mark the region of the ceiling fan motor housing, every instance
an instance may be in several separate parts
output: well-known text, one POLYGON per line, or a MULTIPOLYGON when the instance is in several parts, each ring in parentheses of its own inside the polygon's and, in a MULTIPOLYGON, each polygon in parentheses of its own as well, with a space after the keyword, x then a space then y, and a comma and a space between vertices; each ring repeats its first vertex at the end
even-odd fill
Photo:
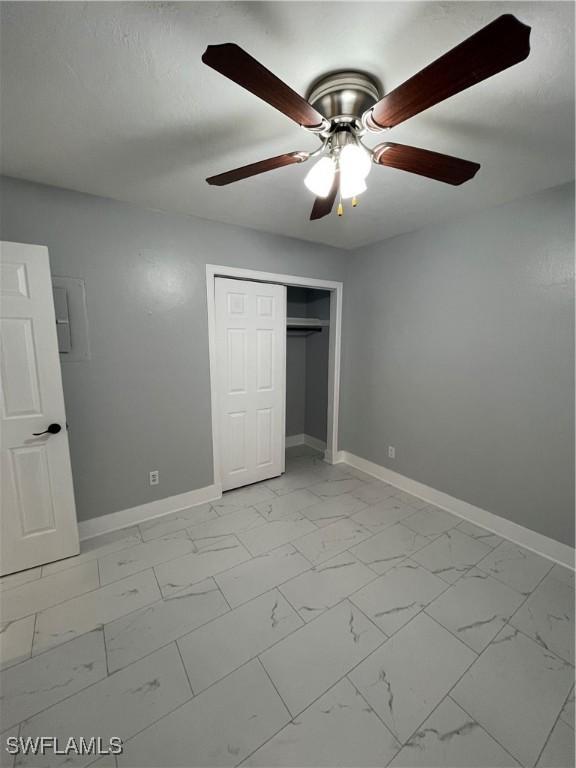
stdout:
POLYGON ((372 107, 382 96, 382 90, 375 78, 363 72, 347 70, 330 73, 317 80, 310 88, 307 97, 309 103, 333 123, 351 123, 357 130, 361 129, 361 117, 364 112, 372 107))

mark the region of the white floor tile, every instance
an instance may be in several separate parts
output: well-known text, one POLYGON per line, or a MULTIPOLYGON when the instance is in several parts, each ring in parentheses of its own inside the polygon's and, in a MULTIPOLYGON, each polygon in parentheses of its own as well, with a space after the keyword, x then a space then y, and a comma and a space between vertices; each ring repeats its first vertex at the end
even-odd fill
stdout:
POLYGON ((234 490, 228 491, 223 494, 222 498, 212 503, 219 514, 227 514, 227 509, 233 511, 240 507, 254 507, 255 505, 268 502, 274 499, 274 495, 263 483, 259 483, 234 490))
POLYGON ((296 715, 308 706, 378 646, 384 640, 384 636, 350 601, 346 600, 289 636, 261 655, 262 662, 292 715, 296 715))
MULTIPOLYGON (((418 512, 404 520, 404 524, 414 531, 428 537, 435 537, 457 526, 461 521, 461 519, 442 509, 431 506, 425 506, 418 512)), ((405 497, 399 497, 404 499, 405 497)))
POLYGON ((543 580, 513 617, 510 623, 531 637, 547 649, 560 656, 567 661, 574 664, 574 627, 575 615, 574 592, 569 585, 548 576, 543 580))
POLYGON ((426 501, 405 491, 400 490, 395 488, 395 496, 416 510, 420 510, 426 508, 432 508, 432 506, 426 501))
POLYGON ((102 626, 104 624, 160 599, 160 593, 152 571, 148 570, 67 601, 37 614, 33 650, 34 654, 102 626))
POLYGON ((457 526, 458 530, 464 533, 474 539, 488 545, 493 548, 503 542, 503 538, 485 529, 467 521, 464 521, 457 526))
POLYGON ((280 590, 299 613, 305 621, 310 621, 371 581, 375 578, 374 572, 355 558, 351 553, 346 552, 335 557, 282 584, 280 590))
MULTIPOLYGON (((106 742, 112 735, 126 740, 187 701, 192 695, 177 648, 172 644, 139 661, 59 703, 22 724, 21 736, 32 737, 47 734, 58 738, 61 744, 65 744, 70 735, 87 738, 98 735, 106 742)), ((73 768, 94 762, 93 756, 51 754, 45 757, 32 755, 19 757, 19 766, 50 766, 65 765, 73 768)))
POLYGON ((327 525, 341 518, 348 517, 352 515, 365 507, 365 503, 346 493, 332 497, 328 497, 314 505, 303 510, 303 514, 310 520, 320 525, 327 525))
POLYGON ((81 541, 81 551, 79 555, 45 565, 42 569, 42 575, 46 576, 89 561, 140 543, 142 539, 138 527, 130 527, 81 541))
POLYGON ((370 531, 348 519, 344 519, 321 528, 295 541, 294 544, 307 559, 314 564, 322 563, 363 541, 371 535, 370 531))
POLYGON ((265 520, 270 521, 278 520, 285 516, 296 512, 300 512, 306 508, 319 502, 318 497, 306 489, 302 489, 282 496, 276 496, 263 503, 255 505, 256 510, 260 513, 265 520))
POLYGON ((113 672, 137 660, 228 611, 228 605, 213 579, 208 579, 183 590, 172 596, 141 609, 105 625, 105 634, 109 671, 113 672))
POLYGON ((357 522, 366 527, 374 533, 378 533, 384 529, 402 520, 410 515, 414 515, 414 509, 395 497, 388 497, 368 507, 353 515, 352 519, 357 522))
POLYGON ((99 559, 100 580, 102 587, 106 585, 147 569, 164 562, 178 558, 195 551, 195 545, 184 530, 173 532, 146 542, 138 544, 122 551, 109 554, 99 559))
POLYGON ((141 523, 139 527, 144 541, 148 541, 188 527, 202 523, 217 517, 217 514, 211 503, 208 503, 186 509, 141 523))
POLYGON ((289 471, 281 476, 265 482, 265 486, 279 496, 298 490, 307 488, 319 482, 319 477, 318 473, 307 467, 302 469, 298 468, 294 471, 289 471))
POLYGON ((212 537, 195 541, 196 552, 181 558, 156 566, 155 571, 163 596, 170 596, 196 583, 219 573, 249 559, 250 555, 235 536, 212 537))
POLYGON ((381 533, 374 535, 366 541, 353 548, 352 553, 376 572, 382 574, 396 565, 407 557, 412 555, 430 542, 430 539, 415 532, 399 523, 385 529, 381 533))
POLYGON ((9 753, 8 749, 10 745, 9 739, 17 738, 19 734, 19 726, 15 726, 15 727, 8 729, 0 734, 0 768, 13 768, 15 762, 16 756, 9 753))
POLYGON ((357 606, 388 635, 393 634, 436 598, 440 594, 447 589, 446 583, 434 576, 411 560, 404 560, 397 566, 391 569, 351 597, 352 602, 357 606))
POLYGON ((13 726, 98 681, 106 677, 107 673, 103 634, 101 630, 96 630, 65 644, 4 671, 0 675, 0 688, 2 692, 2 728, 13 726))
POLYGON ((207 521, 187 528, 188 533, 192 539, 200 539, 235 534, 264 524, 265 520, 254 508, 245 507, 207 521))
POLYGON ((518 762, 510 755, 451 699, 447 697, 417 731, 390 764, 390 768, 504 768, 504 766, 519 766, 518 762))
POLYGON ((478 569, 473 568, 428 607, 425 611, 479 654, 498 633, 524 600, 524 596, 501 582, 494 579, 478 569))
POLYGON ((505 748, 524 765, 533 766, 573 684, 575 671, 567 663, 552 655, 517 630, 507 626, 499 634, 452 691, 451 696, 505 748))
POLYGON ((449 583, 455 582, 491 551, 490 547, 462 533, 457 528, 440 534, 435 540, 414 555, 414 559, 435 575, 449 583))
POLYGON ((393 636, 350 674, 350 678, 366 699, 401 742, 405 742, 445 696, 466 669, 477 657, 471 650, 422 612, 393 636))
POLYGON ((197 694, 259 654, 303 625, 302 621, 278 590, 274 589, 252 600, 180 639, 178 643, 193 691, 197 694))
POLYGON ((478 563, 479 568, 525 595, 530 593, 553 567, 553 563, 511 542, 505 541, 478 563))
POLYGON ((574 731, 563 722, 560 719, 555 726, 543 751, 537 764, 537 768, 570 768, 575 765, 575 750, 574 731))
POLYGON ((26 583, 40 578, 42 570, 42 567, 38 567, 29 569, 12 574, 4 576, 0 578, 0 592, 26 583))
POLYGON ((376 504, 381 501, 394 495, 397 489, 387 484, 377 480, 367 481, 365 484, 354 489, 351 493, 352 496, 370 505, 376 504))
POLYGON ((575 693, 573 688, 561 713, 560 718, 573 729, 575 728, 575 693))
POLYGON ((235 766, 287 723, 289 716, 281 700, 258 661, 254 660, 244 666, 141 733, 125 745, 125 753, 117 759, 119 768, 141 768, 161 766, 165 768, 199 768, 235 766))
POLYGON ((555 564, 550 572, 550 577, 563 582, 563 583, 568 584, 574 591, 575 585, 575 572, 568 568, 555 564))
POLYGON ((0 669, 9 667, 24 660, 30 656, 32 647, 35 620, 35 616, 33 615, 0 625, 0 669))
POLYGON ((356 489, 366 484, 360 479, 348 476, 329 480, 324 480, 310 487, 310 489, 313 493, 321 498, 328 498, 337 497, 345 494, 349 494, 356 489))
POLYGON ((231 606, 235 607, 265 592, 302 573, 310 568, 308 561, 291 545, 285 545, 243 563, 216 576, 216 581, 231 606))
POLYGON ((91 561, 76 567, 23 584, 5 591, 2 596, 2 623, 15 620, 38 612, 81 594, 94 590, 99 586, 98 570, 97 561, 91 561))
POLYGON ((274 520, 266 524, 238 534, 238 538, 253 556, 261 555, 282 545, 286 544, 311 532, 318 530, 316 526, 304 517, 304 512, 288 513, 278 520, 274 520))
POLYGON ((346 678, 335 686, 251 756, 243 765, 262 768, 338 768, 369 768, 386 765, 399 748, 398 743, 346 678))

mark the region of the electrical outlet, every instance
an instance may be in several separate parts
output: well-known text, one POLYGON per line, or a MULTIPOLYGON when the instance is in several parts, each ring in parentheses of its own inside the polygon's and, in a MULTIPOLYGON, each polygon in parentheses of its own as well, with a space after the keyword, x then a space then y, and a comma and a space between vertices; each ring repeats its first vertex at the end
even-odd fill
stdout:
POLYGON ((149 472, 149 482, 150 486, 158 485, 159 483, 159 470, 154 470, 149 472))
POLYGON ((395 447, 393 446, 388 446, 388 458, 395 459, 396 455, 395 447))

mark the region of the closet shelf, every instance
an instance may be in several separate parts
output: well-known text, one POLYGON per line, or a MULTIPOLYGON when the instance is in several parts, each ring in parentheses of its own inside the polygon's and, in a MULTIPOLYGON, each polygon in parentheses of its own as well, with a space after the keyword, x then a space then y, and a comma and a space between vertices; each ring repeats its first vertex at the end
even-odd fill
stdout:
POLYGON ((321 329, 329 326, 329 320, 322 320, 318 318, 298 317, 287 317, 287 329, 306 329, 310 330, 321 329))

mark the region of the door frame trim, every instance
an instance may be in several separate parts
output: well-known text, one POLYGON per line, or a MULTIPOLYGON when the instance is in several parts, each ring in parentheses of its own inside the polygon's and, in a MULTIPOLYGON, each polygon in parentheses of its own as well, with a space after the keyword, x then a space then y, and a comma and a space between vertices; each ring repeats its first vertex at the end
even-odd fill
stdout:
POLYGON ((342 282, 220 265, 206 264, 206 281, 211 402, 212 438, 214 485, 221 490, 220 440, 219 436, 217 404, 216 323, 215 296, 215 277, 243 279, 250 281, 271 283, 294 287, 314 288, 331 292, 330 311, 327 440, 325 458, 331 464, 338 458, 338 426, 340 391, 341 337, 343 289, 342 282))

